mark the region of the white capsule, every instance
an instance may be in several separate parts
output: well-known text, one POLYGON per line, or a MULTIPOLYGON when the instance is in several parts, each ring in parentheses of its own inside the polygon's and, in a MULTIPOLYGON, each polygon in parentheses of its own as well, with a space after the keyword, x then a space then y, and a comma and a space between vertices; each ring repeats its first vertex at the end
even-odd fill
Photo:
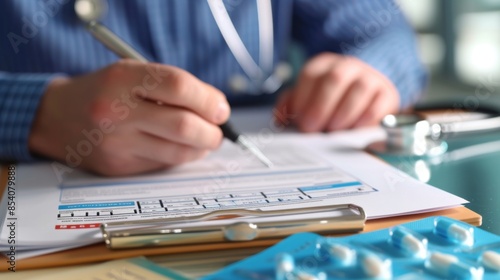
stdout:
POLYGON ((292 255, 285 253, 283 253, 276 256, 275 267, 275 279, 278 280, 284 280, 288 279, 288 275, 290 275, 295 269, 295 264, 294 259, 292 255))
POLYGON ((291 272, 294 270, 295 266, 294 260, 292 256, 288 254, 284 253, 279 255, 276 258, 276 271, 279 272, 286 273, 291 272))
POLYGON ((337 244, 332 245, 328 247, 328 252, 332 258, 341 263, 348 265, 353 263, 355 259, 356 254, 355 251, 345 246, 337 244))
POLYGON ((466 229, 455 224, 452 224, 448 229, 448 234, 451 236, 460 243, 466 245, 472 245, 473 241, 473 237, 471 233, 471 232, 466 229))
POLYGON ((373 254, 363 254, 361 261, 361 266, 365 274, 369 277, 380 279, 390 279, 392 274, 391 269, 391 264, 389 260, 383 260, 377 256, 373 254))
POLYGON ((407 254, 411 256, 421 258, 425 258, 427 253, 427 239, 424 238, 420 239, 414 235, 403 228, 397 227, 391 231, 391 237, 390 242, 397 248, 403 251, 407 254))
POLYGON ((458 258, 452 255, 436 252, 435 252, 430 255, 428 265, 427 267, 431 270, 441 275, 447 275, 447 272, 452 263, 453 264, 458 262, 458 258))
POLYGON ((320 240, 316 245, 316 250, 315 255, 320 259, 330 260, 335 263, 340 264, 344 266, 348 266, 355 262, 356 257, 356 251, 347 246, 341 244, 328 242, 328 240, 320 240))
POLYGON ((459 261, 458 257, 451 255, 437 252, 433 252, 430 256, 428 260, 425 264, 426 268, 443 277, 447 279, 465 279, 478 280, 483 278, 484 273, 484 269, 481 267, 476 267, 459 261))
POLYGON ((426 247, 423 242, 422 242, 412 235, 408 235, 403 238, 402 243, 402 247, 406 249, 407 251, 412 253, 416 256, 423 257, 425 257, 426 251, 426 247))
POLYGON ((500 254, 496 252, 492 251, 486 251, 482 254, 481 259, 481 263, 486 267, 492 270, 499 271, 500 271, 500 254))
POLYGON ((462 225, 457 223, 452 220, 444 219, 438 219, 435 224, 435 233, 447 239, 452 242, 463 245, 468 246, 472 246, 474 242, 473 230, 472 227, 467 227, 466 225, 462 225))
POLYGON ((296 280, 326 280, 327 278, 325 273, 323 272, 321 272, 316 275, 310 274, 306 272, 300 271, 302 272, 298 272, 293 279, 296 280))

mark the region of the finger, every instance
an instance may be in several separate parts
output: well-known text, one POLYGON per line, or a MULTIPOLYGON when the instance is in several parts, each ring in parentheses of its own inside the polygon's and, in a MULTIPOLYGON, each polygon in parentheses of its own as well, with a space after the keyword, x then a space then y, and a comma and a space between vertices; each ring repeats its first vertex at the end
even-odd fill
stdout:
POLYGON ((275 106, 273 110, 273 117, 276 124, 283 125, 287 125, 291 121, 289 112, 290 110, 290 104, 291 90, 287 89, 281 93, 275 106))
MULTIPOLYGON (((171 105, 185 108, 199 115, 205 119, 216 124, 221 124, 227 121, 230 114, 230 107, 224 94, 213 86, 203 82, 188 72, 176 67, 158 64, 151 64, 150 67, 156 68, 154 73, 162 73, 157 75, 160 82, 159 86, 155 87, 151 86, 151 90, 147 94, 147 98, 167 105, 171 105)), ((155 83, 149 82, 153 85, 155 83)))
POLYGON ((339 103, 336 109, 327 124, 327 130, 331 131, 351 128, 353 125, 360 117, 367 108, 377 92, 377 87, 372 82, 368 81, 363 82, 361 81, 357 81, 349 88, 339 103))
POLYGON ((329 118, 336 109, 338 104, 343 96, 354 81, 358 78, 360 69, 357 64, 352 64, 348 61, 344 60, 345 62, 335 65, 320 78, 314 90, 314 94, 311 94, 310 99, 307 103, 307 107, 300 117, 299 126, 303 131, 310 132, 319 131, 325 129, 329 118))
MULTIPOLYGON (((137 157, 135 158, 127 164, 122 167, 122 168, 114 170, 113 173, 103 174, 109 176, 121 176, 128 175, 139 174, 147 172, 151 172, 164 169, 168 167, 164 164, 160 162, 151 160, 149 159, 145 159, 137 157)), ((109 172, 109 168, 108 170, 105 172, 109 172)))
POLYGON ((387 94, 383 94, 383 91, 380 91, 375 94, 373 99, 372 99, 369 107, 363 113, 358 120, 354 123, 352 127, 358 127, 371 126, 379 124, 382 119, 386 114, 393 113, 395 106, 394 102, 388 102, 387 94))
POLYGON ((216 149, 222 141, 223 137, 221 129, 217 126, 211 123, 194 113, 183 108, 163 105, 162 106, 152 103, 144 103, 143 106, 138 107, 135 116, 135 123, 140 131, 153 135, 168 141, 198 149, 216 149))
POLYGON ((156 137, 156 136, 145 134, 138 134, 135 142, 140 144, 134 145, 133 155, 140 159, 153 162, 165 166, 172 166, 196 160, 205 156, 208 152, 207 150, 197 149, 156 137))
POLYGON ((290 100, 291 112, 294 113, 299 114, 302 112, 308 98, 312 92, 315 85, 315 81, 331 68, 333 63, 338 60, 337 56, 330 54, 321 54, 311 59, 311 60, 304 66, 299 75, 297 84, 293 90, 291 94, 290 100))
MULTIPOLYGON (((139 158, 128 152, 133 149, 127 149, 126 154, 121 150, 119 154, 109 151, 99 155, 100 157, 93 158, 89 161, 84 161, 84 166, 85 168, 101 175, 110 176, 120 176, 144 173, 163 169, 167 167, 164 163, 158 162, 157 160, 153 161, 148 159, 139 158)), ((136 142, 133 146, 131 143, 130 147, 138 146, 136 142)))

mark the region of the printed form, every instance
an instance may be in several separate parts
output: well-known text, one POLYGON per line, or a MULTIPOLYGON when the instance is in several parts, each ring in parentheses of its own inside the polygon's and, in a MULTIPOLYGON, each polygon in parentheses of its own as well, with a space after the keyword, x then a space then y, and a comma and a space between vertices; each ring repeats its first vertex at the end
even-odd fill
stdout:
MULTIPOLYGON (((467 202, 451 194, 417 181, 359 149, 356 139, 366 132, 347 132, 334 138, 326 135, 306 136, 295 134, 275 136, 264 143, 256 142, 275 165, 272 169, 265 166, 231 142, 224 142, 220 149, 205 159, 153 174, 121 178, 104 178, 75 170, 61 174, 49 163, 18 166, 18 212, 19 220, 18 242, 20 250, 39 250, 57 247, 61 248, 88 244, 102 241, 99 226, 102 222, 136 220, 193 215, 220 209, 239 208, 262 209, 291 208, 352 203, 363 207, 369 219, 443 209, 460 205, 467 202)), ((2 230, 0 243, 5 244, 7 232, 2 230)))
POLYGON ((331 166, 321 156, 314 156, 309 149, 288 144, 270 145, 264 151, 276 166, 268 168, 249 154, 230 143, 226 143, 220 152, 202 161, 174 169, 162 174, 102 181, 102 178, 74 177, 67 176, 62 182, 61 197, 60 217, 83 216, 107 216, 111 214, 143 214, 142 216, 153 215, 198 214, 205 211, 226 208, 257 208, 360 194, 377 191, 354 177, 331 166), (108 204, 109 200, 113 201, 122 200, 108 204), (107 208, 99 208, 100 205, 107 208))

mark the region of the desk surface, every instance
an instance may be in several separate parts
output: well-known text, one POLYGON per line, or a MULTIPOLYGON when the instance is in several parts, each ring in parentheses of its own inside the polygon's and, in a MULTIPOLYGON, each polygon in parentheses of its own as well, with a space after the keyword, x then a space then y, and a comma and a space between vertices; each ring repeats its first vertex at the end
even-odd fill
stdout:
POLYGON ((459 196, 469 201, 468 208, 480 214, 483 218, 482 229, 500 235, 500 223, 498 217, 500 210, 500 174, 499 170, 500 162, 500 132, 493 132, 446 139, 449 147, 448 153, 441 157, 425 160, 407 157, 381 157, 394 166, 420 180, 459 196))

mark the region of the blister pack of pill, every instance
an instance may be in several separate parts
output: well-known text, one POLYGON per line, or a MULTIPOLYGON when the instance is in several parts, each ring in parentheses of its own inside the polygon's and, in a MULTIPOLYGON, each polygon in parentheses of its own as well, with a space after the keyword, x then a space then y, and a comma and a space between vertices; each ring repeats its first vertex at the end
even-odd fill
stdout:
POLYGON ((386 229, 343 237, 324 237, 311 233, 297 233, 258 254, 231 265, 205 278, 207 280, 229 279, 270 280, 313 280, 336 279, 398 279, 402 280, 421 279, 500 279, 500 237, 457 220, 444 217, 431 217, 386 229))

